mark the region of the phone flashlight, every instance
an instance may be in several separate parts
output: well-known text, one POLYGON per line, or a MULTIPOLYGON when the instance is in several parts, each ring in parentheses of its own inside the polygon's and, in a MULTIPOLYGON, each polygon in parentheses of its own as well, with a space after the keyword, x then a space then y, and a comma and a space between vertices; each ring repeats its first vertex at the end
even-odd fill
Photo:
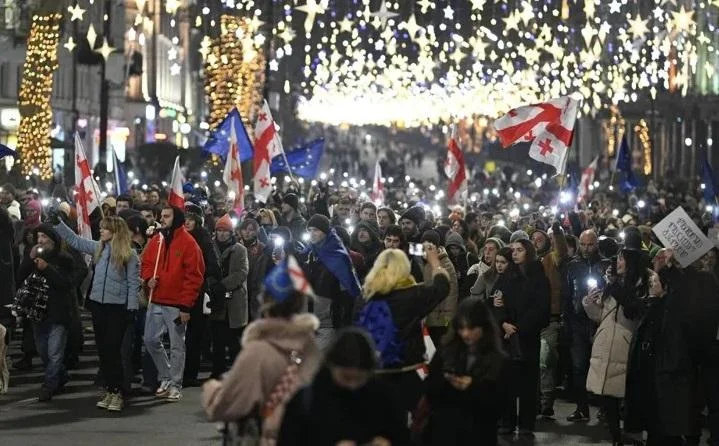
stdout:
POLYGON ((274 238, 274 244, 275 248, 279 248, 283 247, 285 243, 283 238, 278 236, 274 238))
POLYGON ((590 290, 596 289, 598 285, 598 283, 597 279, 591 277, 587 279, 587 285, 590 290))

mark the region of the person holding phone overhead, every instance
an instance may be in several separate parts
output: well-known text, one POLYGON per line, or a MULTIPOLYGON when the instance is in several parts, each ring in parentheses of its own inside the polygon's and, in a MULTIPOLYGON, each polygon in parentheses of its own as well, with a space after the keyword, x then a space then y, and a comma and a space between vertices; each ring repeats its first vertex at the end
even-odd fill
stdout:
MULTIPOLYGON (((433 342, 438 346, 441 342, 443 337, 447 332, 449 324, 457 309, 459 289, 457 275, 451 260, 444 247, 441 246, 440 236, 438 232, 434 230, 429 230, 422 233, 421 241, 426 255, 427 246, 430 245, 436 250, 439 262, 441 266, 447 273, 449 277, 450 289, 448 296, 428 315, 425 322, 429 330, 433 342)), ((425 260, 423 270, 424 283, 431 282, 433 275, 433 270, 429 262, 425 260)))

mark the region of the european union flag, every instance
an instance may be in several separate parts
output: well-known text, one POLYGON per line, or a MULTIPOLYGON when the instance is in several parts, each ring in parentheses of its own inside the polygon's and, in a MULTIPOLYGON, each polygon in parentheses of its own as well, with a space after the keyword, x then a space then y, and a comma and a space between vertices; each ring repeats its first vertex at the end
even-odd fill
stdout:
POLYGON ((289 172, 292 174, 311 179, 316 177, 324 150, 324 139, 320 138, 286 153, 287 164, 285 161, 285 157, 278 156, 273 159, 270 168, 271 174, 277 174, 283 172, 289 172), (287 163, 289 163, 289 170, 288 168, 287 163))
POLYGON ((711 167, 707 158, 705 157, 703 161, 703 180, 704 186, 703 195, 704 199, 707 203, 711 205, 715 205, 717 198, 717 189, 719 189, 719 186, 716 181, 711 167))
POLYGON ((240 114, 237 108, 233 108, 215 130, 211 134, 203 148, 203 152, 215 154, 226 160, 230 147, 231 127, 234 122, 235 128, 235 133, 237 136, 241 163, 253 159, 253 147, 244 125, 240 114))
POLYGON ((623 136, 617 156, 615 171, 624 173, 623 178, 620 178, 620 189, 624 192, 629 192, 638 187, 639 183, 638 179, 635 176, 632 167, 631 153, 630 153, 627 141, 626 136, 623 136))
POLYGON ((14 159, 17 155, 17 152, 8 147, 4 145, 0 144, 0 159, 2 159, 6 157, 7 156, 12 156, 14 159))

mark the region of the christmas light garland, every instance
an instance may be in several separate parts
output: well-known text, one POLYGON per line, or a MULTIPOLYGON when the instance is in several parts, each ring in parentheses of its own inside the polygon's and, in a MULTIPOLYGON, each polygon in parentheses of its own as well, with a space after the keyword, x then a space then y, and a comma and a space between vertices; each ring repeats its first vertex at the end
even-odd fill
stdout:
POLYGON ((647 124, 645 120, 641 119, 634 129, 638 137, 643 150, 643 171, 644 175, 650 175, 652 172, 652 147, 647 124))
POLYGON ((57 51, 60 39, 60 28, 61 14, 33 15, 19 95, 19 108, 22 116, 18 133, 18 150, 20 154, 21 171, 25 175, 38 174, 42 180, 46 180, 52 177, 52 157, 50 145, 50 132, 52 124, 51 98, 54 72, 58 66, 57 51))

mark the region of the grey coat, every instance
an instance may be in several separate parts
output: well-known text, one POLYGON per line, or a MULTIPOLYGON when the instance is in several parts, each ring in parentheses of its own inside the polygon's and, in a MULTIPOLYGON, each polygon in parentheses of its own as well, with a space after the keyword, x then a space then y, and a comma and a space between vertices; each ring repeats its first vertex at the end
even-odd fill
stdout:
MULTIPOLYGON (((139 301, 138 297, 140 288, 139 263, 137 254, 133 251, 125 268, 119 269, 111 263, 111 251, 110 244, 106 244, 95 264, 90 300, 103 304, 125 304, 128 310, 137 310, 139 306, 139 301)), ((91 255, 95 254, 100 245, 99 241, 90 240, 80 237, 62 222, 54 227, 57 232, 71 247, 80 252, 91 255)))
POLYGON ((247 249, 239 243, 237 243, 221 253, 220 260, 223 270, 223 279, 220 281, 227 291, 232 294, 228 300, 227 298, 224 306, 218 309, 213 309, 209 319, 222 321, 226 319, 229 321, 229 327, 234 329, 243 327, 247 325, 249 320, 249 308, 248 301, 247 280, 249 269, 249 265, 247 253, 247 249), (229 259, 229 270, 225 271, 229 259))

